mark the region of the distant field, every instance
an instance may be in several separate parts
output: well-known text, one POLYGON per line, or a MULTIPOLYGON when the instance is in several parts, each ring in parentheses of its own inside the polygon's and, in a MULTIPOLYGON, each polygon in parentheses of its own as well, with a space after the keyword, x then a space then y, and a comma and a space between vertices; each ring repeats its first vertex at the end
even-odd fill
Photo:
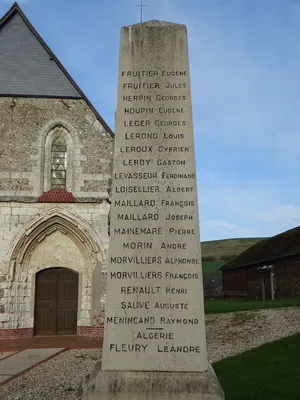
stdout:
POLYGON ((233 258, 240 254, 259 241, 263 240, 263 238, 240 238, 238 239, 230 239, 210 241, 202 242, 201 244, 203 277, 207 279, 215 279, 221 277, 221 273, 219 271, 220 267, 233 258))
POLYGON ((205 314, 225 313, 230 312, 249 311, 253 310, 274 308, 291 307, 300 307, 300 299, 284 299, 282 300, 268 300, 264 301, 256 300, 250 301, 252 300, 205 300, 205 314))
POLYGON ((201 242, 202 260, 211 262, 214 261, 228 261, 241 253, 259 241, 263 240, 265 238, 241 238, 237 239, 230 239, 220 240, 201 242))

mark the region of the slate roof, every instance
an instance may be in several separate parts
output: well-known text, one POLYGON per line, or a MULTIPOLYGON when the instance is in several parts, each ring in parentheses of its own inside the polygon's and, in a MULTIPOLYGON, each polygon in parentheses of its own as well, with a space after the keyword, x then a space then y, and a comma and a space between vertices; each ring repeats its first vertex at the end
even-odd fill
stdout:
POLYGON ((277 259, 294 255, 300 254, 300 226, 292 229, 267 239, 265 239, 255 244, 235 258, 221 267, 220 270, 250 266, 256 264, 269 263, 277 259))
POLYGON ((0 20, 0 96, 33 97, 65 98, 85 100, 94 113, 97 118, 109 133, 113 135, 112 131, 96 110, 88 99, 63 66, 55 55, 37 32, 27 18, 17 3, 14 3, 10 10, 0 20))

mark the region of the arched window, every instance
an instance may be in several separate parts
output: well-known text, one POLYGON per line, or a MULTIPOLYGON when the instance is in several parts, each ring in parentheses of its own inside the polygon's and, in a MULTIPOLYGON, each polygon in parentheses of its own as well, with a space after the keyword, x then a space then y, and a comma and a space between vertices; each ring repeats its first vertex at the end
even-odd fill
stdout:
POLYGON ((53 140, 51 148, 51 189, 57 189, 61 188, 65 190, 66 186, 67 160, 67 145, 65 139, 60 136, 53 140))

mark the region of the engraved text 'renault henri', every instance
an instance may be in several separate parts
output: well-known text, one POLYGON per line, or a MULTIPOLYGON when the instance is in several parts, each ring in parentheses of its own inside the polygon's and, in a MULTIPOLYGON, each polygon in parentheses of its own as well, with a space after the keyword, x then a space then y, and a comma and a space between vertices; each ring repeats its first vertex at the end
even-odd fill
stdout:
POLYGON ((109 354, 118 354, 119 360, 117 364, 119 369, 147 370, 170 370, 173 363, 178 370, 201 370, 200 364, 206 357, 205 341, 202 340, 203 310, 194 300, 201 304, 202 284, 196 180, 191 113, 191 102, 188 63, 177 69, 166 64, 152 69, 143 68, 145 64, 150 66, 154 61, 141 57, 133 62, 129 57, 130 51, 126 51, 125 61, 120 60, 118 104, 116 116, 116 136, 111 218, 111 241, 109 259, 108 293, 114 291, 113 298, 109 299, 105 320, 105 346, 106 368, 109 369, 109 354), (196 332, 187 343, 186 339, 193 328, 196 332), (172 358, 168 366, 165 357, 172 358), (122 335, 118 333, 122 325, 122 335))

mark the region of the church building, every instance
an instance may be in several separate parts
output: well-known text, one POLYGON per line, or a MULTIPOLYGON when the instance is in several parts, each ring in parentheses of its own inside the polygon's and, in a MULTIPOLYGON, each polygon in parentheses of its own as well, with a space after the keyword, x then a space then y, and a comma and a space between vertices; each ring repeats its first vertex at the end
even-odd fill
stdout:
POLYGON ((28 20, 16 2, 0 21, 0 338, 22 338, 37 335, 64 335, 101 336, 103 332, 103 319, 109 238, 110 191, 113 154, 113 133, 93 106, 28 20))

